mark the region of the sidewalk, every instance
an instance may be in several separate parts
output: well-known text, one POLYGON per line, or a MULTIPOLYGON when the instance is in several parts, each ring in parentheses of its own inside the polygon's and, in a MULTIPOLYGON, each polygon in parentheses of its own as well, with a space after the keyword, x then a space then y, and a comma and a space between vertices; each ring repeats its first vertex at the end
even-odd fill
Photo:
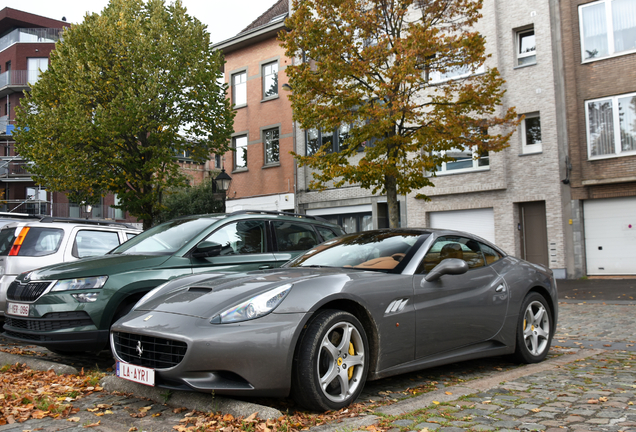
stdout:
POLYGON ((614 279, 599 278, 595 279, 571 279, 557 280, 557 284, 559 299, 566 301, 572 300, 626 302, 632 302, 636 303, 636 278, 614 279))

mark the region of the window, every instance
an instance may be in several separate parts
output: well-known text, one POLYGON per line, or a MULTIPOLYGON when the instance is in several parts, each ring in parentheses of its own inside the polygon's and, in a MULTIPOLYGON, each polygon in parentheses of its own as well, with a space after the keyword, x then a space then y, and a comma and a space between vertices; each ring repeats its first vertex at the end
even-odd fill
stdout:
POLYGON ((526 114, 524 119, 521 124, 522 153, 536 153, 542 151, 541 130, 541 126, 539 113, 533 113, 529 114, 526 114))
POLYGON ((262 68, 263 92, 263 99, 270 98, 278 96, 278 62, 274 62, 264 65, 262 68))
POLYGON ((246 135, 242 136, 238 136, 233 138, 234 155, 234 169, 247 169, 247 145, 248 143, 246 135))
POLYGON ((485 66, 483 65, 479 66, 473 73, 472 70, 471 65, 461 65, 463 66, 450 67, 447 71, 443 73, 438 71, 434 71, 430 72, 429 76, 432 83, 440 83, 446 81, 457 79, 466 78, 472 75, 480 74, 485 72, 485 66))
POLYGON ((523 66, 536 64, 536 46, 534 29, 528 29, 516 32, 516 42, 517 46, 516 51, 516 66, 523 66))
POLYGON ((207 240, 213 242, 220 244, 222 248, 220 255, 263 253, 266 252, 265 222, 256 220, 245 220, 231 223, 222 227, 213 233, 207 240))
POLYGON ((222 156, 218 154, 215 154, 214 159, 214 168, 222 169, 222 156))
POLYGON ((48 57, 42 58, 27 58, 27 65, 28 73, 27 79, 29 84, 35 83, 39 79, 40 73, 46 71, 48 68, 48 57))
POLYGON ((233 103, 234 107, 246 105, 247 103, 246 96, 247 98, 246 80, 247 82, 247 72, 240 72, 242 73, 232 74, 232 93, 233 103))
POLYGON ((79 230, 77 234, 72 249, 72 255, 77 258, 82 258, 92 256, 99 256, 105 254, 119 245, 119 238, 117 232, 84 230, 79 230))
POLYGON ((438 174, 467 172, 468 171, 489 169, 489 156, 487 151, 478 152, 478 150, 473 148, 474 149, 454 149, 439 153, 445 155, 444 154, 455 159, 454 161, 444 162, 438 168, 438 174))
POLYGON ((332 223, 342 226, 346 233, 352 233, 370 230, 373 229, 372 213, 347 213, 349 214, 321 215, 320 217, 332 223))
MULTIPOLYGON (((451 236, 439 237, 431 247, 418 267, 416 273, 421 274, 428 273, 445 259, 454 258, 464 260, 468 265, 469 269, 473 269, 485 266, 486 261, 482 252, 482 247, 487 247, 474 240, 462 237, 451 236)), ((494 262, 496 259, 492 257, 492 253, 497 253, 488 247, 490 262, 494 262)))
POLYGON ((65 233, 62 229, 46 228, 31 227, 26 235, 18 252, 17 255, 22 256, 30 256, 34 257, 51 255, 58 251, 65 233))
POLYGON ((603 0, 580 6, 579 11, 582 57, 583 61, 590 61, 613 55, 636 51, 636 2, 632 0, 603 0))
POLYGON ((331 229, 320 226, 316 226, 317 231, 319 232, 322 237, 322 240, 325 241, 329 240, 338 236, 340 234, 338 234, 331 230, 331 229))
MULTIPOLYGON (((330 130, 324 131, 320 129, 310 129, 306 131, 306 155, 309 156, 314 154, 325 145, 328 145, 328 153, 341 151, 347 148, 347 140, 350 135, 350 125, 344 124, 339 127, 335 130, 330 130)), ((357 151, 362 151, 363 147, 361 146, 357 151)))
POLYGON ((273 129, 263 131, 264 136, 265 156, 265 164, 274 164, 279 162, 279 131, 278 127, 273 129))
POLYGON ((586 107, 588 153, 589 159, 627 155, 632 155, 636 153, 636 93, 635 93, 588 101, 586 107))
POLYGON ((278 251, 302 251, 310 249, 320 243, 314 230, 311 225, 291 222, 278 222, 273 222, 278 246, 278 251))
MULTIPOLYGON (((125 211, 120 208, 112 208, 112 206, 109 210, 109 216, 110 218, 119 219, 125 219, 125 215, 126 217, 125 211), (111 215, 111 210, 113 211, 111 215)), ((120 205, 121 201, 117 195, 118 194, 115 194, 113 200, 114 198, 114 205, 120 205)))

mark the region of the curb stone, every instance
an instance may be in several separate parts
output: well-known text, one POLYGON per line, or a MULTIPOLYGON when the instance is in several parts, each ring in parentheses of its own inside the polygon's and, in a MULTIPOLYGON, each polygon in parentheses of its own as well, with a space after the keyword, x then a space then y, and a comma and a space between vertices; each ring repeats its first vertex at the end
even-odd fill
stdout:
POLYGON ((206 412, 214 412, 221 411, 237 417, 242 416, 246 418, 257 411, 260 419, 275 419, 283 415, 279 410, 261 405, 210 394, 184 391, 169 391, 161 388, 148 386, 125 380, 112 375, 104 378, 100 381, 100 385, 109 393, 116 391, 124 393, 131 393, 138 397, 146 398, 158 403, 174 408, 186 407, 190 410, 194 410, 206 412))
POLYGON ((71 366, 40 359, 1 352, 0 353, 0 365, 12 365, 18 363, 23 364, 32 369, 42 371, 46 371, 53 370, 57 375, 66 374, 78 374, 79 372, 76 368, 71 366))

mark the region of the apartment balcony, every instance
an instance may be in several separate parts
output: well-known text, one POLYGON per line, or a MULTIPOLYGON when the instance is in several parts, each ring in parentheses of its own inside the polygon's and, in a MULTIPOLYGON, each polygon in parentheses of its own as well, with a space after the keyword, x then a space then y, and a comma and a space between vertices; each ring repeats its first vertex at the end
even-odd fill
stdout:
POLYGON ((0 52, 12 45, 16 43, 54 43, 61 39, 63 29, 47 28, 17 28, 0 38, 0 52))
POLYGON ((29 172, 30 163, 24 160, 19 156, 9 156, 11 157, 4 156, 0 162, 0 183, 32 182, 30 170, 29 172))
POLYGON ((38 68, 37 70, 10 70, 0 74, 0 97, 17 92, 21 93, 30 89, 30 85, 36 82, 39 78, 41 72, 38 68))

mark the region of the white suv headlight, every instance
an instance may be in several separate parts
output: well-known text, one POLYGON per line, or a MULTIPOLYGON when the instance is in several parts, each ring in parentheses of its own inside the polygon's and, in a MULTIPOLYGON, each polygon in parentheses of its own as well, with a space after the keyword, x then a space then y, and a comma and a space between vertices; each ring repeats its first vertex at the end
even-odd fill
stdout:
POLYGON ((79 278, 60 280, 55 284, 51 290, 52 292, 57 291, 64 291, 84 289, 98 289, 103 287, 107 280, 109 276, 99 276, 97 277, 79 278))
POLYGON ((210 322, 213 324, 220 324, 240 322, 255 319, 266 315, 274 310, 284 299, 292 287, 292 284, 286 284, 256 296, 233 307, 228 309, 212 318, 210 322))

